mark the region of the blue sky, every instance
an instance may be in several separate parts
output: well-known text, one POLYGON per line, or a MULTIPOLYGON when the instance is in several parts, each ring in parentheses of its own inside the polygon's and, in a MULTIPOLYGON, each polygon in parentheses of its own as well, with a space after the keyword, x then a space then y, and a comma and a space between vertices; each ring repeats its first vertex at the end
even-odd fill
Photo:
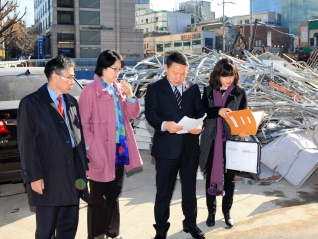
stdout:
MULTIPOLYGON (((224 12, 226 16, 230 17, 236 15, 244 15, 250 13, 250 0, 224 0, 225 4, 224 5, 224 12), (228 3, 232 1, 234 3, 228 3)), ((33 4, 34 4, 33 0, 17 0, 18 5, 20 6, 18 10, 21 14, 24 10, 25 6, 27 6, 27 13, 24 19, 29 27, 31 25, 34 23, 34 13, 33 4)), ((168 10, 172 11, 178 7, 178 3, 186 0, 151 0, 154 10, 168 10)), ((222 5, 223 0, 212 0, 211 5, 212 11, 216 12, 215 17, 218 18, 223 15, 223 3, 222 5)), ((205 0, 208 1, 210 0, 205 0)))

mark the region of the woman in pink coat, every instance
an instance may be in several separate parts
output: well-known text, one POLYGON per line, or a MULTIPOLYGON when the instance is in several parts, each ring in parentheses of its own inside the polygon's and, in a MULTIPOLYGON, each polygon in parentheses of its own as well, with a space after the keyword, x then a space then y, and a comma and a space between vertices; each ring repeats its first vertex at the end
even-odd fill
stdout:
POLYGON ((95 239, 104 238, 105 235, 111 238, 121 238, 119 235, 120 219, 119 206, 119 196, 122 190, 124 167, 126 164, 126 172, 143 164, 138 150, 130 120, 136 118, 140 113, 140 106, 137 98, 133 95, 132 88, 127 82, 123 81, 117 83, 118 76, 122 71, 124 64, 123 58, 117 52, 110 50, 106 50, 100 54, 98 58, 93 82, 84 87, 79 100, 79 106, 85 141, 87 156, 90 160, 88 173, 89 179, 91 204, 88 208, 88 239, 95 239))

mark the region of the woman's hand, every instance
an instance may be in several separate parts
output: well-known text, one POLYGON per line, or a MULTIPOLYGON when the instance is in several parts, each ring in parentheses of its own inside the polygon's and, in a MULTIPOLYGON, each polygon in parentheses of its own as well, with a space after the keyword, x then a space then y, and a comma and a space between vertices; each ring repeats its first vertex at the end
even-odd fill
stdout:
POLYGON ((122 90, 128 98, 132 98, 134 95, 133 96, 132 86, 130 84, 123 80, 122 81, 121 79, 120 84, 122 90))
POLYGON ((218 113, 221 117, 226 118, 230 117, 229 116, 228 112, 229 113, 233 111, 232 110, 228 108, 220 108, 219 112, 218 113))
POLYGON ((239 136, 241 139, 244 139, 250 136, 248 135, 247 135, 245 131, 244 131, 240 133, 239 136))

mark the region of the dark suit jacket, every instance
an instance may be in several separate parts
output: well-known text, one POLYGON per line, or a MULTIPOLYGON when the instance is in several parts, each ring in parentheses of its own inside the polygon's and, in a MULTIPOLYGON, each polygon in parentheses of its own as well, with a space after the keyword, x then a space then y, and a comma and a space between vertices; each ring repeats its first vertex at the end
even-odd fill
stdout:
POLYGON ((45 84, 35 92, 25 97, 20 101, 17 119, 18 139, 22 168, 22 174, 24 182, 27 186, 29 204, 33 206, 60 206, 75 205, 79 203, 79 196, 86 201, 89 201, 89 197, 87 187, 83 191, 78 191, 75 186, 75 180, 78 176, 86 181, 86 171, 88 168, 84 141, 77 100, 69 94, 63 95, 67 110, 64 111, 68 114, 70 128, 76 145, 77 155, 75 163, 73 159, 73 150, 70 135, 66 124, 50 96, 47 89, 47 85, 45 84), (45 187, 43 195, 38 194, 31 189, 30 183, 43 178, 45 187))
POLYGON ((201 118, 205 114, 201 98, 201 94, 198 85, 190 81, 185 81, 183 84, 183 88, 181 108, 179 111, 176 99, 170 84, 166 77, 163 78, 152 84, 148 85, 145 97, 145 115, 148 122, 155 130, 151 155, 157 158, 172 159, 178 158, 184 145, 185 151, 188 157, 198 157, 200 152, 199 147, 199 135, 194 135, 189 133, 185 134, 171 134, 167 131, 161 132, 161 126, 164 121, 173 121, 177 123, 185 116, 192 118, 201 118))

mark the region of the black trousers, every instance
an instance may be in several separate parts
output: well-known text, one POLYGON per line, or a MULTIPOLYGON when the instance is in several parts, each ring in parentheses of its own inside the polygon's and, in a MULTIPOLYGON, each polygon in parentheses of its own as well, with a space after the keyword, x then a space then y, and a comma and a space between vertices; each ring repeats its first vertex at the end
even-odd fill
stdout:
MULTIPOLYGON (((223 153, 224 163, 223 167, 224 177, 224 188, 225 194, 222 199, 222 212, 225 213, 230 213, 231 208, 233 203, 233 199, 235 186, 235 181, 236 171, 234 170, 228 170, 230 169, 225 170, 225 164, 226 160, 225 153, 225 141, 223 144, 223 153)), ((208 210, 209 214, 215 214, 217 205, 216 196, 212 195, 210 195, 207 191, 207 190, 210 186, 211 171, 212 167, 213 159, 214 146, 214 142, 213 140, 211 147, 211 148, 206 166, 206 186, 205 184, 206 190, 206 203, 208 210)))
POLYGON ((36 226, 37 224, 35 235, 35 239, 51 239, 52 237, 58 239, 71 239, 75 238, 76 233, 78 224, 79 212, 79 205, 72 206, 42 206, 44 207, 38 206, 36 208, 36 226))
POLYGON ((198 158, 188 158, 183 149, 183 153, 176 159, 164 159, 156 158, 156 184, 157 190, 154 209, 155 220, 156 224, 153 225, 158 233, 165 234, 168 230, 170 226, 168 220, 170 216, 170 203, 175 185, 178 172, 180 176, 181 181, 182 203, 182 208, 185 219, 183 221, 183 226, 190 227, 196 226, 197 210, 196 187, 196 177, 198 165, 198 158))
MULTIPOLYGON (((58 239, 70 239, 75 238, 76 233, 78 224, 79 212, 79 205, 61 206, 36 206, 36 226, 35 239, 49 239, 53 238, 58 239)), ((74 182, 78 177, 79 179, 77 166, 78 154, 76 148, 73 148, 74 175, 74 182)))
POLYGON ((118 165, 118 169, 116 171, 116 176, 115 180, 108 182, 98 182, 93 180, 89 180, 91 205, 88 205, 87 213, 88 233, 88 239, 92 239, 100 235, 105 235, 109 237, 115 237, 119 235, 120 225, 119 198, 122 191, 123 177, 124 169, 124 165, 118 165))

